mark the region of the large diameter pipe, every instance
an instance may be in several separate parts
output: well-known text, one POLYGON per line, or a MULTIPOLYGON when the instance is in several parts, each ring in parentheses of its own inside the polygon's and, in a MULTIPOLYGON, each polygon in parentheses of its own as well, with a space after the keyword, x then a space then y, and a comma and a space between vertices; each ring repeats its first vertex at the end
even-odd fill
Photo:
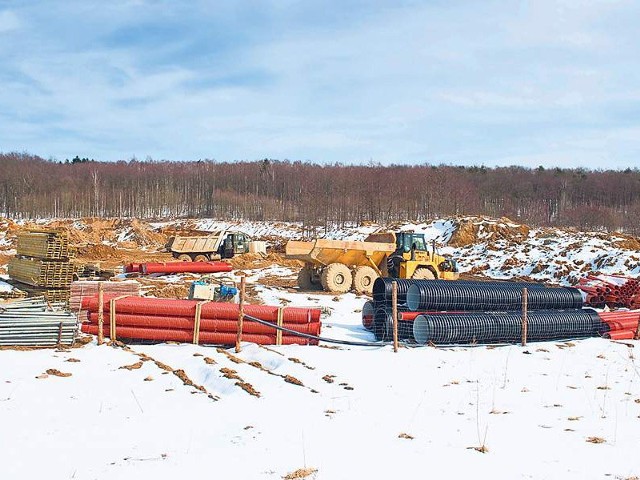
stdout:
MULTIPOLYGON (((453 281, 432 281, 411 285, 408 289, 406 297, 408 310, 417 311, 483 311, 487 310, 500 311, 518 310, 522 308, 522 287, 506 283, 492 282, 487 282, 483 284, 466 285, 453 281)), ((560 288, 533 288, 528 290, 528 304, 530 310, 559 309, 577 309, 582 308, 583 304, 582 294, 575 288, 562 287, 560 288)))
MULTIPOLYGON (((194 326, 194 318, 190 318, 167 316, 154 316, 117 313, 115 318, 117 327, 125 326, 130 327, 155 328, 185 330, 193 330, 194 326)), ((217 320, 203 318, 200 322, 200 331, 215 332, 233 333, 237 331, 237 321, 229 320, 217 320)), ((321 328, 321 322, 313 322, 304 324, 288 323, 284 323, 283 326, 297 332, 315 335, 319 335, 321 328)), ((273 334, 276 332, 275 325, 271 327, 261 324, 248 322, 243 325, 243 332, 253 334, 273 334)), ((90 323, 97 325, 98 321, 98 314, 94 312, 89 312, 88 318, 90 323)))
POLYGON ((234 269, 229 263, 223 262, 168 262, 166 263, 144 263, 140 265, 141 272, 145 274, 162 273, 166 274, 179 273, 207 273, 230 272, 234 269))
MULTIPOLYGON (((118 338, 159 342, 173 341, 189 343, 193 341, 193 330, 160 329, 129 327, 118 327, 117 332, 118 338)), ((234 345, 236 340, 236 333, 222 333, 200 332, 199 343, 203 344, 226 345, 234 345)), ((243 336, 243 341, 251 342, 262 345, 276 345, 276 335, 263 335, 249 334, 243 336)), ((299 337, 283 335, 282 340, 282 345, 289 345, 293 344, 304 345, 316 345, 317 341, 299 337)), ((91 324, 82 324, 82 332, 97 335, 98 326, 91 324)), ((104 335, 108 336, 108 332, 104 335)))
MULTIPOLYGON (((519 312, 467 312, 465 313, 444 313, 419 315, 413 322, 413 332, 415 340, 420 344, 431 343, 435 344, 504 343, 516 343, 521 341, 522 329, 522 318, 519 312)), ((542 341, 591 337, 601 335, 605 330, 605 326, 595 310, 587 309, 578 310, 533 310, 528 313, 527 341, 542 341)))
POLYGON ((365 329, 369 330, 373 330, 374 321, 375 315, 375 309, 373 301, 366 301, 363 306, 361 316, 362 325, 365 329))
MULTIPOLYGON (((188 300, 139 297, 127 297, 116 301, 116 312, 128 314, 170 316, 194 318, 197 300, 188 300)), ((234 320, 238 318, 239 307, 237 304, 222 302, 207 302, 201 306, 201 319, 234 320)), ((319 322, 321 313, 318 308, 282 307, 283 313, 283 322, 288 323, 306 323, 319 322)), ((246 314, 270 322, 277 322, 279 307, 260 305, 246 305, 244 309, 246 314)), ((82 308, 93 312, 97 311, 97 297, 84 297, 82 304, 82 308)), ((110 296, 105 296, 105 312, 109 311, 111 299, 116 297, 110 296)))
POLYGON ((512 288, 521 290, 526 287, 530 289, 537 288, 546 288, 543 284, 532 282, 492 282, 465 280, 436 280, 424 280, 404 279, 384 278, 380 277, 375 280, 373 288, 373 298, 375 302, 390 303, 391 299, 391 287, 393 281, 397 282, 398 300, 398 304, 405 304, 408 290, 412 285, 430 284, 435 282, 444 285, 454 284, 459 286, 468 285, 468 286, 493 284, 506 286, 504 288, 512 288))

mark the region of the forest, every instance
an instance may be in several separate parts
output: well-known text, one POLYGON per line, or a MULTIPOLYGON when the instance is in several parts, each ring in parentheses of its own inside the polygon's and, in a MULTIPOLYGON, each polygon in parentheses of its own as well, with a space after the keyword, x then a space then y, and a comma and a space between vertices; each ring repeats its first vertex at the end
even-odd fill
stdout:
POLYGON ((419 165, 326 165, 296 161, 265 159, 257 161, 219 162, 212 160, 188 161, 129 161, 105 162, 76 158, 70 161, 58 162, 23 153, 0 154, 0 215, 12 219, 54 217, 134 217, 148 219, 188 217, 208 217, 239 220, 297 221, 310 226, 341 225, 368 221, 386 224, 404 220, 419 221, 454 215, 480 215, 509 218, 515 221, 540 226, 570 226, 584 229, 625 232, 634 235, 640 234, 640 170, 600 171, 581 169, 504 167, 494 168, 423 164, 419 165))

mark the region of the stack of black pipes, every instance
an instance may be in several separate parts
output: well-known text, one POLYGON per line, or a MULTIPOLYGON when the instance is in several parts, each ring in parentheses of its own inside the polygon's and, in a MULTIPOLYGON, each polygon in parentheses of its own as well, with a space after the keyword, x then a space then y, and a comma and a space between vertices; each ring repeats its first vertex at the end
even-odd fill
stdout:
MULTIPOLYGON (((520 341, 522 333, 522 290, 528 288, 528 341, 537 341, 587 337, 599 335, 603 330, 603 323, 594 310, 582 309, 583 297, 579 290, 567 287, 549 288, 537 283, 525 282, 414 280, 379 278, 374 285, 372 303, 366 306, 367 312, 374 311, 373 320, 368 324, 378 340, 387 341, 392 338, 392 281, 397 282, 398 302, 398 337, 402 340, 424 344, 509 343, 520 341)), ((365 324, 365 315, 363 309, 363 324, 365 324)))

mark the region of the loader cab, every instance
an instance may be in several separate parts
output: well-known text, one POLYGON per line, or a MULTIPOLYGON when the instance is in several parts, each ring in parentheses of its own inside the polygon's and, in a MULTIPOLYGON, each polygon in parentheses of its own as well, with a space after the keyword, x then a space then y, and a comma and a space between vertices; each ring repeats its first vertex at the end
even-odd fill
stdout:
POLYGON ((412 252, 428 252, 424 234, 420 234, 409 232, 398 232, 396 235, 396 253, 404 257, 406 253, 412 255, 412 252))
POLYGON ((220 247, 220 254, 221 258, 231 258, 235 255, 249 252, 249 237, 243 233, 228 233, 220 247))

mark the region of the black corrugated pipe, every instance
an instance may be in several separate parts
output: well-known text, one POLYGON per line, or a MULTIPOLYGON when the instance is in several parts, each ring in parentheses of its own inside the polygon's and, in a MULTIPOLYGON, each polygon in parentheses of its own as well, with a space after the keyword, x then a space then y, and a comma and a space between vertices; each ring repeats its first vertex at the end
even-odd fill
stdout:
MULTIPOLYGON (((464 284, 454 281, 431 281, 413 284, 409 287, 406 296, 407 307, 413 311, 481 311, 485 310, 502 311, 518 310, 522 308, 522 294, 523 284, 495 282, 483 282, 476 284, 464 284)), ((566 287, 554 288, 533 288, 525 284, 528 289, 528 309, 533 310, 556 309, 578 309, 583 307, 583 298, 581 293, 578 289, 566 287)))
MULTIPOLYGON (((419 315, 413 322, 413 332, 415 340, 420 344, 431 343, 435 344, 504 343, 515 343, 521 341, 522 331, 522 318, 520 312, 468 312, 466 313, 440 313, 419 315)), ((578 310, 541 310, 528 312, 527 341, 543 341, 592 337, 599 335, 603 328, 603 323, 595 310, 589 309, 578 310)))
POLYGON ((416 285, 437 283, 444 286, 451 284, 462 286, 467 286, 493 284, 502 285, 506 288, 512 288, 520 290, 523 288, 546 288, 541 284, 533 282, 489 282, 481 281, 459 280, 452 281, 446 280, 418 280, 406 279, 384 278, 380 277, 375 280, 373 288, 373 299, 377 306, 383 303, 391 303, 392 282, 397 281, 398 301, 398 305, 405 304, 408 290, 412 285, 416 285))
POLYGON ((368 330, 373 330, 374 328, 375 309, 373 301, 366 301, 363 306, 361 315, 362 323, 363 327, 368 330))
MULTIPOLYGON (((379 306, 375 312, 373 330, 377 340, 385 341, 389 341, 393 339, 393 323, 392 310, 390 306, 379 306)), ((411 316, 412 320, 410 321, 402 320, 403 311, 398 311, 398 338, 402 340, 410 339, 413 340, 413 319, 415 314, 411 316)))

